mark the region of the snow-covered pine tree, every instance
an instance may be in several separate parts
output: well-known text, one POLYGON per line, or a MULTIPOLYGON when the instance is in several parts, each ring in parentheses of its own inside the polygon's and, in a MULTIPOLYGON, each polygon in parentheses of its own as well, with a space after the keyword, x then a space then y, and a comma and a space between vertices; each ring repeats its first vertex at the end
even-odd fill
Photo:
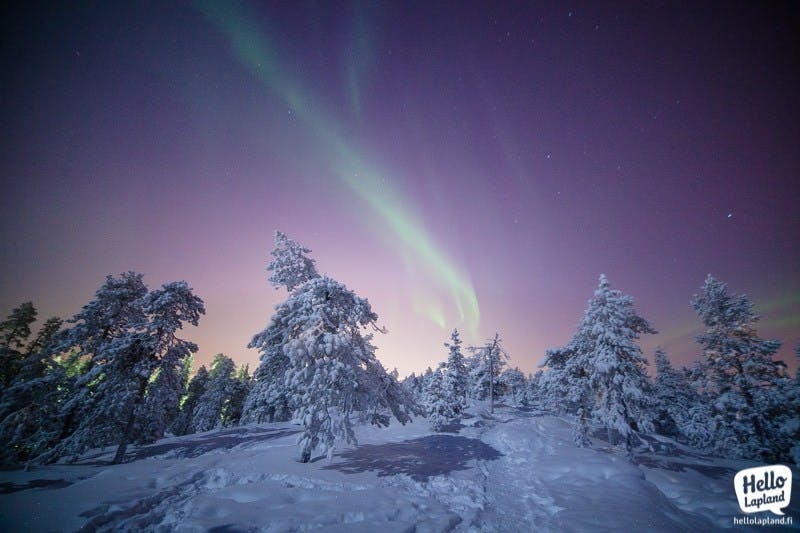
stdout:
POLYGON ((407 394, 417 403, 422 403, 423 377, 418 376, 413 372, 402 381, 402 385, 406 391, 407 394))
POLYGON ((575 442, 586 443, 589 418, 607 429, 610 440, 614 440, 614 431, 624 438, 628 453, 632 453, 633 431, 648 431, 652 429, 650 417, 651 407, 648 395, 650 384, 645 368, 646 360, 636 342, 643 333, 656 333, 648 322, 636 314, 631 297, 611 288, 606 275, 601 275, 598 287, 576 332, 566 348, 548 351, 545 363, 548 367, 557 368, 556 378, 565 380, 566 389, 559 390, 576 409, 579 419, 575 442))
POLYGON ((369 392, 359 396, 355 408, 359 413, 361 420, 377 426, 388 426, 393 414, 399 421, 411 421, 410 414, 422 415, 423 411, 413 396, 407 393, 397 379, 398 375, 396 369, 388 374, 380 361, 374 357, 374 361, 363 368, 362 383, 360 387, 369 392))
POLYGON ((433 369, 429 366, 420 377, 421 381, 422 388, 424 391, 424 389, 427 385, 428 379, 429 381, 432 377, 434 372, 433 369))
POLYGON ((8 387, 17 375, 24 359, 27 340, 31 333, 30 326, 36 320, 37 312, 32 302, 25 302, 12 311, 8 318, 0 324, 0 386, 4 388, 8 387))
POLYGON ((232 392, 224 412, 223 413, 223 426, 228 427, 239 425, 241 420, 245 401, 252 387, 253 380, 249 373, 249 365, 241 365, 234 379, 232 392))
POLYGON ((445 379, 446 369, 445 363, 440 363, 439 367, 434 371, 426 382, 423 394, 423 406, 429 423, 434 431, 442 431, 448 424, 452 423, 458 419, 456 392, 453 388, 453 382, 448 383, 445 379))
POLYGON ((58 406, 67 396, 75 379, 74 375, 67 375, 66 368, 58 363, 53 357, 50 349, 54 338, 62 322, 59 318, 52 318, 47 320, 34 339, 28 346, 28 352, 23 360, 18 373, 9 387, 3 390, 0 396, 0 442, 6 443, 0 450, 0 464, 17 464, 28 460, 46 451, 57 437, 60 429, 58 422, 58 406))
POLYGON ((195 408, 200 398, 205 392, 209 379, 209 375, 205 366, 201 366, 189 382, 186 393, 181 400, 180 412, 171 426, 172 433, 179 436, 194 433, 195 431, 192 425, 192 416, 195 408))
MULTIPOLYGON (((795 379, 797 383, 798 386, 800 386, 800 364, 798 364, 798 367, 796 371, 796 375, 795 379)), ((800 345, 798 345, 795 349, 795 355, 799 362, 800 362, 800 345)))
MULTIPOLYGON (((123 423, 120 419, 120 411, 110 404, 115 398, 112 385, 113 379, 106 380, 103 366, 110 361, 112 350, 117 351, 121 341, 136 331, 145 321, 140 300, 148 293, 141 274, 126 272, 118 277, 108 276, 103 284, 95 293, 95 299, 90 302, 66 324, 74 324, 62 332, 54 349, 55 353, 75 362, 86 361, 85 371, 76 380, 69 396, 59 404, 59 419, 61 428, 55 445, 37 458, 37 462, 47 462, 69 455, 76 455, 87 448, 111 445, 121 435, 118 429, 123 423)), ((118 366, 125 367, 117 360, 118 366)))
MULTIPOLYGON (((350 415, 357 408, 366 413, 378 408, 388 408, 401 423, 408 421, 412 406, 399 404, 397 395, 387 393, 399 392, 399 384, 387 389, 392 380, 375 357, 370 335, 362 335, 362 329, 371 326, 380 331, 375 324, 377 317, 366 299, 360 298, 337 281, 325 277, 312 279, 295 291, 287 301, 277 307, 272 330, 265 336, 281 339, 281 351, 288 357, 288 367, 285 374, 284 385, 295 419, 302 422, 304 431, 300 439, 302 462, 308 462, 314 449, 319 449, 332 457, 334 441, 341 438, 350 443, 356 443, 350 415)), ((382 423, 385 419, 376 418, 373 422, 382 423)))
MULTIPOLYGON (((794 400, 791 404, 794 406, 791 426, 787 432, 796 436, 789 450, 789 457, 796 465, 800 465, 800 366, 799 364, 794 382, 793 393, 794 400)), ((800 345, 795 348, 795 356, 800 360, 800 345)))
POLYGON ((142 444, 149 444, 163 437, 172 426, 180 413, 180 401, 186 388, 192 357, 188 356, 183 359, 179 373, 175 368, 163 368, 159 366, 153 374, 148 385, 144 402, 136 416, 141 426, 137 436, 137 443, 142 444))
POLYGON ((664 350, 659 346, 654 353, 656 372, 652 392, 654 408, 653 417, 654 428, 658 433, 675 438, 683 442, 688 442, 689 438, 682 431, 688 426, 690 419, 690 409, 700 400, 686 378, 686 374, 673 368, 664 350))
POLYGON ((537 370, 530 378, 527 383, 524 400, 524 405, 529 406, 536 406, 538 407, 542 405, 542 390, 543 370, 537 370))
POLYGON ((142 299, 142 308, 145 318, 143 330, 134 335, 133 343, 121 342, 126 364, 133 363, 134 374, 138 382, 138 389, 133 399, 114 460, 116 464, 123 460, 128 444, 134 441, 142 423, 137 417, 141 412, 148 385, 155 372, 159 372, 159 394, 169 403, 161 414, 165 418, 154 424, 158 431, 148 436, 150 441, 161 438, 170 421, 169 417, 177 404, 183 389, 182 375, 183 361, 198 349, 194 343, 176 337, 184 322, 197 326, 201 315, 205 313, 204 303, 199 297, 195 296, 185 281, 166 283, 161 289, 150 291, 142 299), (133 359, 127 359, 133 354, 133 359))
POLYGON ((268 271, 272 272, 268 281, 276 288, 284 287, 290 292, 310 280, 319 277, 314 265, 315 261, 304 254, 311 253, 311 250, 290 239, 280 231, 276 231, 275 238, 275 248, 269 253, 274 257, 267 267, 268 271))
POLYGON ((273 273, 269 280, 276 286, 285 286, 291 293, 286 301, 278 305, 269 325, 254 337, 249 346, 261 351, 261 363, 255 374, 255 384, 245 403, 243 423, 270 421, 289 415, 303 424, 304 430, 299 440, 301 462, 310 462, 312 452, 320 450, 332 456, 334 443, 338 438, 355 444, 351 416, 356 410, 380 426, 388 422, 388 417, 381 413, 388 409, 402 424, 409 420, 414 407, 406 403, 407 398, 395 379, 386 372, 375 357, 370 335, 364 335, 362 330, 369 327, 382 332, 376 325, 377 317, 367 300, 359 297, 336 280, 318 276, 312 260, 303 255, 309 251, 278 231, 272 262, 267 266, 273 273))
POLYGON ((582 381, 586 377, 583 368, 567 365, 568 360, 574 357, 574 349, 567 345, 566 347, 546 349, 544 361, 539 366, 547 371, 540 370, 542 374, 539 383, 539 393, 542 407, 554 413, 561 414, 575 414, 579 406, 585 404, 582 400, 584 388, 570 387, 570 383, 582 381), (575 372, 574 376, 568 373, 575 372))
POLYGON ((503 393, 515 407, 527 404, 526 394, 528 386, 528 381, 522 371, 515 367, 506 370, 502 372, 499 379, 503 393))
MULTIPOLYGON (((289 359, 282 349, 284 340, 283 333, 286 324, 275 324, 276 314, 271 320, 267 327, 253 337, 247 348, 257 349, 260 353, 260 364, 254 373, 252 386, 245 401, 240 423, 247 424, 290 420, 292 411, 283 381, 289 366, 289 359)), ((271 273, 268 280, 276 289, 283 288, 290 292, 312 279, 319 278, 314 260, 306 256, 311 250, 292 240, 279 230, 275 233, 275 245, 270 254, 273 258, 265 268, 271 273)))
POLYGON ((63 324, 63 320, 58 317, 50 317, 45 322, 37 333, 35 338, 28 344, 26 356, 40 357, 43 355, 49 355, 48 347, 50 348, 58 332, 61 328, 63 324))
POLYGON ((248 345, 248 348, 255 348, 261 352, 260 364, 254 373, 252 387, 245 401, 242 415, 241 424, 247 424, 283 421, 289 420, 292 415, 292 409, 284 382, 284 378, 289 365, 289 359, 283 351, 283 336, 281 331, 287 324, 275 322, 275 315, 265 330, 256 335, 248 345))
POLYGON ((711 396, 711 415, 714 420, 714 443, 718 452, 725 455, 769 461, 775 459, 769 428, 768 406, 775 404, 774 394, 781 389, 781 383, 787 376, 785 364, 772 358, 781 345, 778 341, 763 340, 758 337, 755 326, 759 318, 745 295, 729 294, 725 284, 709 275, 699 293, 694 296, 691 302, 706 330, 697 339, 703 350, 702 364, 706 379, 706 392, 711 396))
POLYGON ((195 432, 204 432, 223 426, 223 416, 234 390, 235 384, 235 364, 233 360, 223 354, 218 354, 214 357, 209 374, 209 379, 204 393, 198 400, 193 410, 192 423, 195 432))
MULTIPOLYGON (((148 292, 139 273, 128 272, 117 278, 109 276, 92 301, 70 321, 74 326, 66 331, 61 344, 62 351, 74 350, 79 357, 89 359, 92 367, 77 380, 75 394, 64 403, 62 440, 42 458, 50 460, 66 455, 75 455, 90 447, 118 444, 114 462, 122 461, 129 443, 135 441, 142 422, 138 417, 143 411, 143 404, 150 381, 156 371, 180 373, 182 360, 198 349, 194 344, 178 338, 176 334, 185 321, 195 326, 204 310, 202 300, 193 295, 186 282, 167 283, 160 289, 148 292)), ((180 379, 170 382, 180 383, 180 379)))
POLYGON ((797 462, 800 457, 798 453, 800 449, 800 388, 795 380, 787 374, 774 379, 772 385, 759 391, 759 406, 764 420, 769 449, 767 453, 762 456, 764 461, 773 463, 782 462, 797 462))
POLYGON ((713 440, 715 421, 712 417, 711 406, 713 399, 708 391, 708 382, 704 366, 701 362, 696 361, 688 367, 684 367, 679 372, 683 375, 678 378, 684 380, 690 385, 688 417, 678 430, 688 444, 694 448, 708 452, 714 452, 714 444, 713 440))
POLYGON ((502 346, 500 336, 497 332, 494 337, 481 347, 468 347, 472 355, 469 360, 470 392, 471 397, 480 400, 490 399, 490 409, 493 413, 494 401, 498 399, 502 388, 500 380, 500 375, 509 357, 502 346))
POLYGON ((458 330, 454 329, 451 335, 451 343, 445 343, 445 347, 449 350, 448 358, 443 378, 443 382, 445 387, 453 390, 454 395, 453 399, 458 405, 454 408, 460 413, 467 404, 469 377, 464 357, 461 352, 461 346, 462 342, 459 336, 458 330))

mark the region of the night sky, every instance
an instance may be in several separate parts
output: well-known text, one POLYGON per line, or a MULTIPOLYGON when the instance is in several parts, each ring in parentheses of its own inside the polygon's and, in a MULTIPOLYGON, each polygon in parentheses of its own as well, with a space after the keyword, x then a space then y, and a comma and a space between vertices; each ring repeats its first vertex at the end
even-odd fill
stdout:
POLYGON ((796 369, 793 351, 800 341, 800 32, 797 3, 568 3, 564 2, 226 3, 156 2, 18 3, 2 12, 2 155, 0 311, 5 316, 22 301, 32 300, 42 316, 71 316, 90 300, 106 275, 139 270, 150 287, 184 278, 206 302, 207 316, 186 335, 200 345, 198 362, 208 362, 218 351, 255 367, 258 355, 245 347, 286 294, 269 286, 265 269, 276 228, 311 248, 319 269, 369 299, 389 333, 376 339, 381 360, 404 375, 445 359, 449 331, 458 326, 467 344, 481 342, 499 330, 515 365, 533 372, 547 348, 565 344, 574 330, 602 273, 635 300, 637 308, 661 332, 643 341, 648 358, 660 343, 677 365, 700 357, 693 337, 701 327, 689 303, 709 272, 752 298, 762 316, 760 335, 784 341, 780 356, 796 369))

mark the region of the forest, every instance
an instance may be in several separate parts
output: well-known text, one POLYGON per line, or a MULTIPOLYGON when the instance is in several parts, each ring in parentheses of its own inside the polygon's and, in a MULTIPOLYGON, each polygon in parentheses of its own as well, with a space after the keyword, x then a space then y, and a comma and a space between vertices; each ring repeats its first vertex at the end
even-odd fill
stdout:
POLYGON ((129 272, 107 277, 91 301, 69 319, 48 318, 34 335, 37 312, 32 302, 21 303, 0 326, 0 379, 3 385, 0 409, 1 460, 10 466, 74 461, 89 449, 115 446, 114 463, 125 462, 130 447, 153 443, 162 438, 252 424, 292 422, 303 428, 298 439, 298 461, 306 464, 316 455, 332 457, 337 442, 357 444, 355 427, 362 425, 388 426, 392 418, 402 424, 423 416, 435 432, 445 431, 460 421, 472 403, 485 402, 542 410, 571 420, 574 444, 585 448, 599 430, 630 458, 648 446, 645 435, 658 434, 717 457, 800 463, 800 374, 791 377, 784 362, 774 359, 781 343, 760 338, 753 303, 710 275, 690 301, 704 330, 696 339, 701 357, 688 368, 674 368, 663 349, 654 351, 655 377, 648 375, 647 358, 636 342, 656 329, 635 310, 632 297, 612 287, 603 274, 568 345, 547 350, 542 368, 530 376, 511 366, 499 333, 480 346, 463 346, 457 329, 453 329, 438 366, 401 379, 396 371, 387 371, 376 357, 372 337, 384 333, 369 302, 338 281, 319 274, 308 249, 277 230, 268 268, 270 284, 288 293, 264 329, 254 335, 248 346, 259 350, 261 364, 253 371, 220 353, 208 367, 191 368, 198 346, 180 337, 183 326, 197 325, 206 308, 184 280, 149 289, 140 273, 129 272))

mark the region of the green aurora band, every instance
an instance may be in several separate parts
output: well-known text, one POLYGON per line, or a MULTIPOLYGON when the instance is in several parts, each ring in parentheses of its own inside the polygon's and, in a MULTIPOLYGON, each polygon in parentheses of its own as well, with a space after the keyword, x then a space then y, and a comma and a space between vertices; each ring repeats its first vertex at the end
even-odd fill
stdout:
MULTIPOLYGON (((338 132, 339 128, 326 112, 314 106, 317 100, 302 90, 301 86, 282 70, 276 50, 270 43, 264 31, 253 22, 254 18, 247 15, 242 6, 235 2, 198 1, 196 5, 200 11, 228 40, 234 55, 263 85, 286 103, 290 110, 314 132, 330 162, 333 171, 343 183, 367 204, 389 228, 398 242, 404 246, 451 295, 459 315, 471 334, 476 334, 480 319, 478 299, 471 282, 436 245, 424 228, 403 206, 400 196, 389 188, 385 175, 369 165, 338 132)), ((445 323, 441 311, 433 304, 430 309, 421 313, 441 326, 445 323)), ((351 84, 356 110, 360 107, 360 97, 351 84)))

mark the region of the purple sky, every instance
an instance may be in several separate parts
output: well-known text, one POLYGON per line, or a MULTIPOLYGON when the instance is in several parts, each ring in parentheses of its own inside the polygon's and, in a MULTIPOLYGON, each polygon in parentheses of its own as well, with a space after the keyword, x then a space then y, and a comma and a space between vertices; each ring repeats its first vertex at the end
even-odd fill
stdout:
POLYGON ((642 341, 648 355, 661 343, 675 364, 686 364, 700 356, 693 339, 700 325, 688 302, 709 272, 752 298, 762 316, 760 334, 785 342, 779 356, 796 368, 793 351, 800 341, 800 81, 797 5, 790 3, 713 3, 679 6, 584 3, 332 3, 225 4, 144 2, 128 5, 81 2, 7 8, 2 17, 2 158, 0 311, 5 315, 22 301, 33 300, 42 315, 71 316, 90 299, 106 274, 140 270, 150 286, 185 278, 207 304, 208 314, 188 336, 200 344, 199 362, 208 362, 218 351, 255 366, 258 354, 244 348, 285 294, 269 287, 264 269, 276 228, 313 249, 318 268, 368 298, 390 333, 375 340, 383 363, 406 374, 445 359, 448 331, 458 326, 469 345, 501 331, 513 364, 532 372, 547 348, 567 343, 602 273, 635 299, 637 308, 661 333, 642 341), (458 310, 471 294, 476 298, 480 316, 458 310))

